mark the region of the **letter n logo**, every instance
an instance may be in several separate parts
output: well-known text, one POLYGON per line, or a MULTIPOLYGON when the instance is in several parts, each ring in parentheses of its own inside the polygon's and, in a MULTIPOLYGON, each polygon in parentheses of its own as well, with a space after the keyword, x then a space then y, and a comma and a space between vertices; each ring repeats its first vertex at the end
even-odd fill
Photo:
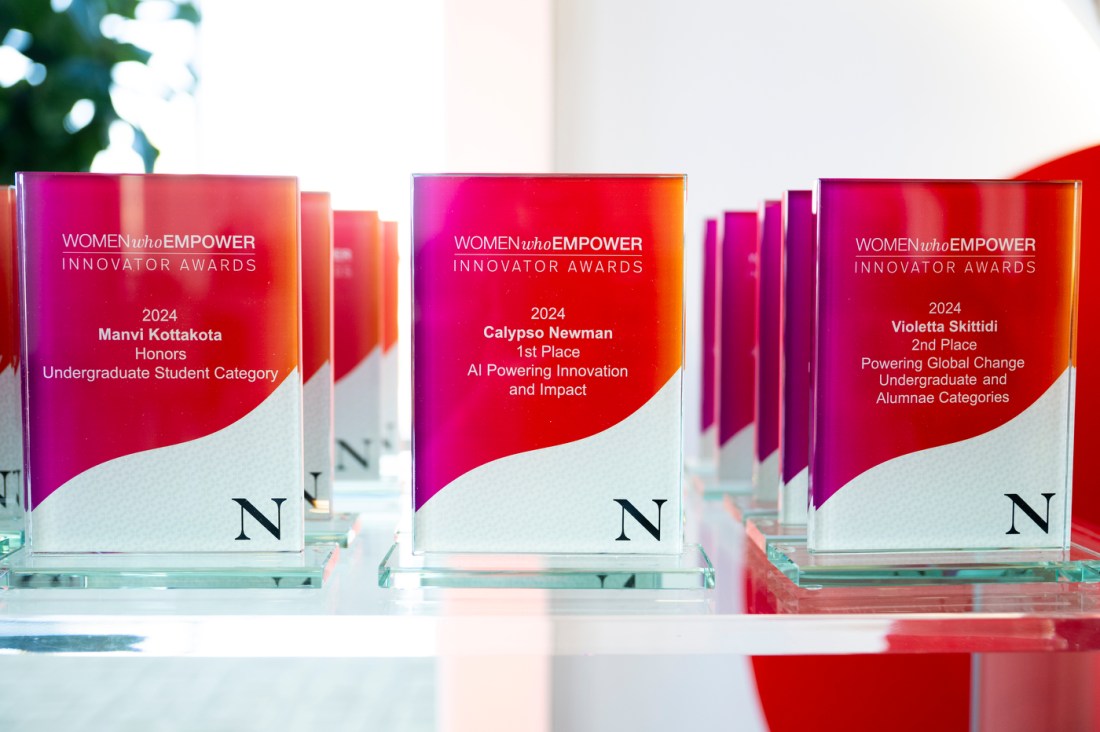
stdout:
POLYGON ((336 440, 336 470, 340 472, 346 471, 347 467, 344 461, 345 455, 350 458, 364 469, 369 469, 370 440, 364 438, 362 452, 357 452, 353 446, 344 440, 336 440))
POLYGON ((1055 493, 1042 493, 1041 495, 1046 499, 1045 516, 1041 517, 1037 511, 1035 510, 1017 494, 1013 493, 1006 493, 1005 496, 1009 498, 1012 503, 1012 516, 1010 529, 1005 533, 1009 535, 1020 534, 1015 525, 1016 511, 1017 507, 1045 533, 1049 533, 1049 514, 1050 502, 1055 493))
POLYGON ((257 523, 277 539, 281 539, 281 506, 288 499, 284 498, 271 498, 272 502, 276 504, 276 522, 272 522, 249 501, 242 498, 232 498, 241 507, 240 522, 241 528, 236 540, 251 540, 245 531, 245 518, 246 514, 250 515, 257 523))
POLYGON ((311 471, 307 474, 313 477, 313 491, 312 495, 308 490, 304 490, 304 497, 308 504, 313 508, 317 508, 318 504, 317 502, 319 493, 318 483, 321 472, 311 471))
POLYGON ((625 499, 612 499, 621 506, 621 532, 615 541, 631 541, 625 531, 625 520, 628 513, 644 529, 657 540, 661 541, 661 522, 663 505, 668 499, 653 499, 653 503, 657 505, 657 521, 656 526, 629 501, 625 499))

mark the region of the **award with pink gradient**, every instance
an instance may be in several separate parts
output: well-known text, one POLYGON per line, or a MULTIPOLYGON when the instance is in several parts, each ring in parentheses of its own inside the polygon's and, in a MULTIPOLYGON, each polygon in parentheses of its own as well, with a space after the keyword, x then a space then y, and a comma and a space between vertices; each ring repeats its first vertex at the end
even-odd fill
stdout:
POLYGON ((701 353, 701 393, 699 458, 701 462, 712 465, 716 459, 718 440, 718 425, 716 401, 719 323, 718 297, 720 290, 720 252, 718 238, 718 219, 707 219, 704 228, 703 253, 703 271, 701 353))
POLYGON ((780 228, 779 287, 780 310, 778 319, 779 357, 779 421, 778 463, 780 472, 777 500, 758 501, 742 496, 727 499, 734 514, 746 519, 746 537, 766 551, 775 543, 805 543, 808 494, 808 466, 810 419, 810 378, 815 277, 814 241, 816 233, 812 191, 786 191, 782 199, 780 228))
POLYGON ((17 273, 15 243, 15 197, 13 188, 5 187, 0 192, 0 554, 15 544, 22 544, 24 494, 23 473, 22 414, 20 388, 20 358, 17 273))
POLYGON ((914 550, 1061 549, 1069 546, 1077 288, 1081 187, 1075 182, 821 180, 818 193, 818 275, 809 547, 816 552, 874 552, 914 550))
POLYGON ((779 454, 780 390, 780 329, 782 262, 782 238, 781 233, 782 211, 781 201, 768 201, 761 204, 757 245, 756 320, 756 388, 754 416, 755 430, 753 473, 753 500, 760 505, 772 505, 777 502, 780 477, 779 454))
POLYGON ((441 176, 414 177, 413 268, 413 447, 414 547, 421 552, 489 552, 679 554, 682 550, 681 503, 681 387, 683 356, 683 213, 685 182, 681 176, 441 176))
POLYGON ((722 232, 718 327, 718 357, 716 367, 716 403, 718 427, 718 484, 732 492, 747 493, 751 487, 755 433, 754 414, 756 366, 755 356, 758 213, 754 211, 733 211, 724 213, 722 232))
POLYGON ((779 521, 785 524, 804 525, 807 519, 810 412, 810 376, 812 348, 815 275, 815 251, 816 222, 813 210, 812 191, 787 191, 783 200, 782 239, 782 291, 780 381, 781 392, 780 437, 779 448, 781 480, 778 498, 779 521))
POLYGON ((26 464, 30 515, 29 541, 32 552, 303 552, 302 386, 299 359, 299 304, 298 192, 295 178, 25 173, 17 175, 24 335, 26 464))

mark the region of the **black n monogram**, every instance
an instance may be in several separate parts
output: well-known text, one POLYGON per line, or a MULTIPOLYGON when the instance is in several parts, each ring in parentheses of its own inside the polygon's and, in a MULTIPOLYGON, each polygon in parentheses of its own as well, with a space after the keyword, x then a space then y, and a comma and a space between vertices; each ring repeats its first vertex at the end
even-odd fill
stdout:
POLYGON ((236 538, 237 542, 243 540, 247 541, 252 539, 245 533, 245 519, 246 513, 277 539, 281 539, 281 507, 287 498, 271 498, 272 502, 276 505, 277 512, 276 521, 272 522, 249 501, 243 498, 232 498, 241 508, 240 519, 240 533, 236 538))
POLYGON ((1017 507, 1045 533, 1049 533, 1049 524, 1050 502, 1055 493, 1045 493, 1039 494, 1046 499, 1045 515, 1041 517, 1019 494, 1013 493, 1006 493, 1005 496, 1009 498, 1012 503, 1012 513, 1010 529, 1005 534, 1014 535, 1020 533, 1015 526, 1016 511, 1017 507))
POLYGON ((656 540, 661 541, 661 524, 663 504, 667 502, 667 499, 652 499, 657 507, 657 521, 656 526, 629 501, 625 499, 612 499, 621 506, 621 532, 615 541, 631 541, 625 531, 625 519, 628 514, 656 540))

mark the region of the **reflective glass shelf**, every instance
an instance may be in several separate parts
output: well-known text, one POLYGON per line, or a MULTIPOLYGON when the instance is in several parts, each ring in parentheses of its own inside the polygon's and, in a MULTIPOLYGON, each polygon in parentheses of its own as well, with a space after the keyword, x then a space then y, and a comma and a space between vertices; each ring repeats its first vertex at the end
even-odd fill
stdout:
MULTIPOLYGON (((50 653, 103 653, 166 657, 313 658, 439 659, 451 657, 528 656, 717 657, 735 655, 828 654, 1100 650, 1100 583, 1066 582, 883 584, 800 587, 777 569, 720 501, 689 491, 685 498, 685 541, 704 546, 716 579, 712 589, 701 590, 698 569, 688 590, 638 588, 608 591, 542 586, 434 585, 407 575, 389 579, 411 589, 380 588, 379 564, 391 549, 406 501, 338 497, 341 510, 362 512, 361 530, 353 545, 339 553, 323 586, 296 592, 274 592, 235 585, 154 589, 135 581, 123 588, 92 585, 76 593, 12 588, 0 591, 0 638, 8 638, 15 653, 30 645, 50 653), (135 641, 121 646, 120 635, 135 641)), ((1100 546, 1100 539, 1078 532, 1074 540, 1084 548, 1100 546)), ((61 567, 40 567, 41 579, 58 575, 61 567)), ((259 575, 261 587, 271 586, 268 575, 259 575)))

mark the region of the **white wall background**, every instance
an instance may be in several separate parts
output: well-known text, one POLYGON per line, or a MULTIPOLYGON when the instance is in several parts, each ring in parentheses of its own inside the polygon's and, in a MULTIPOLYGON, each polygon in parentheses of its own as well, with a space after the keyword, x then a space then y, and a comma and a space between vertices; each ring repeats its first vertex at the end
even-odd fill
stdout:
POLYGON ((408 175, 415 170, 440 167, 444 152, 443 18, 441 0, 424 0, 415 4, 319 0, 304 4, 291 0, 208 0, 203 3, 199 61, 201 84, 198 95, 198 162, 203 172, 298 175, 303 189, 332 191, 335 206, 378 209, 384 218, 408 217, 408 175))
MULTIPOLYGON (((1100 139, 1100 22, 1093 0, 925 0, 920 3, 885 3, 878 0, 790 0, 767 2, 716 0, 421 0, 411 4, 375 0, 315 0, 306 8, 295 0, 205 0, 196 54, 202 80, 196 99, 182 98, 173 106, 127 104, 163 149, 158 171, 298 174, 304 189, 330 190, 338 207, 371 208, 400 223, 402 259, 408 262, 409 176, 415 172, 683 172, 689 175, 687 214, 687 378, 685 382, 685 441, 689 455, 697 450, 700 246, 703 218, 726 209, 750 207, 789 188, 808 188, 821 176, 1000 177, 1100 139)), ((149 25, 165 61, 194 52, 180 29, 149 25)), ((122 143, 97 169, 137 165, 122 143)), ((401 332, 410 333, 407 270, 403 270, 401 332)), ((409 382, 401 383, 404 435, 409 433, 409 382)), ((403 376, 408 373, 408 338, 402 341, 403 376)))
POLYGON ((445 151, 446 169, 455 172, 551 172, 553 168, 553 0, 462 0, 445 2, 445 151))
MULTIPOLYGON (((346 0, 204 0, 198 59, 201 77, 198 99, 195 169, 203 172, 299 175, 303 190, 330 190, 335 207, 378 210, 384 219, 398 220, 402 262, 409 263, 410 177, 413 173, 446 171, 550 171, 552 164, 552 0, 461 0, 419 0, 414 3, 346 0)), ((398 280, 402 302, 399 323, 401 434, 409 436, 410 287, 407 265, 398 280)))
POLYGON ((1089 4, 1025 0, 929 0, 918 3, 894 3, 877 0, 785 0, 781 2, 702 0, 675 3, 649 0, 558 0, 555 6, 555 167, 560 171, 679 172, 688 173, 687 238, 688 252, 687 351, 689 379, 685 381, 685 431, 688 455, 695 450, 699 408, 700 251, 704 218, 730 208, 754 208, 762 197, 778 197, 785 188, 810 188, 817 177, 1007 177, 1047 158, 1100 141, 1100 47, 1094 42, 1095 12, 1089 4))

